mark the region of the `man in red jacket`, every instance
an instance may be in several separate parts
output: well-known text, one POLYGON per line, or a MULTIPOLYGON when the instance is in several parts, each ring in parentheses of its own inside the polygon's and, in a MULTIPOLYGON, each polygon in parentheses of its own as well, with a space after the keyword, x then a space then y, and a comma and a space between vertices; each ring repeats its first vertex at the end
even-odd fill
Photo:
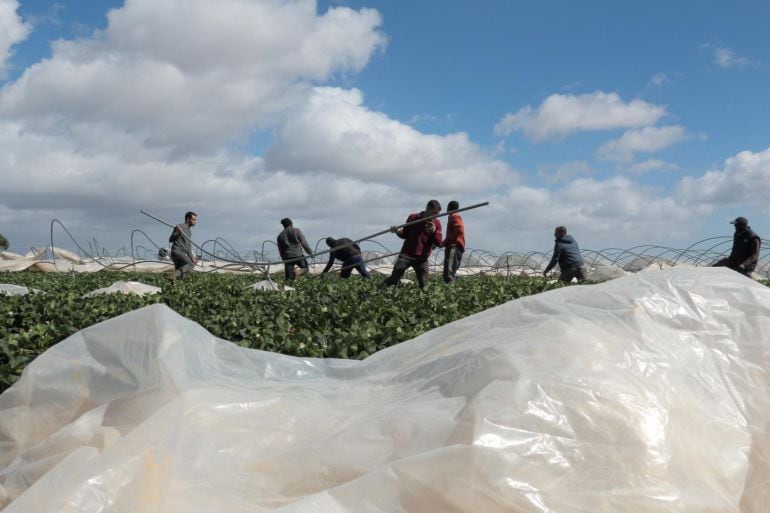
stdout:
POLYGON ((446 237, 443 243, 445 251, 444 259, 443 278, 444 282, 448 284, 453 283, 456 278, 456 274, 461 264, 463 255, 465 248, 465 231, 463 219, 458 212, 451 213, 459 209, 459 203, 456 201, 450 201, 448 205, 448 213, 449 213, 446 237))
POLYGON ((441 204, 436 200, 430 200, 423 212, 409 214, 405 224, 410 224, 401 228, 391 227, 391 232, 395 233, 404 240, 400 253, 390 276, 383 282, 387 285, 398 285, 401 278, 409 267, 412 267, 415 271, 420 288, 424 288, 427 283, 429 266, 428 259, 434 246, 438 247, 442 246, 442 224, 437 218, 429 219, 424 222, 414 222, 424 218, 428 218, 441 213, 441 204))

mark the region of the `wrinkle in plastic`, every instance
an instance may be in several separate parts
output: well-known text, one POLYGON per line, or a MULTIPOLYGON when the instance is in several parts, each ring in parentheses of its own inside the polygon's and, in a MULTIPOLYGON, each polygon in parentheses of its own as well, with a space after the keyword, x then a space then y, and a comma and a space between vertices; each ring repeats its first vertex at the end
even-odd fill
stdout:
POLYGON ((0 500, 4 513, 35 512, 333 512, 524 512, 575 513, 722 512, 765 513, 770 510, 770 392, 770 289, 723 268, 653 271, 594 286, 569 287, 514 301, 451 324, 378 353, 364 361, 299 359, 246 349, 216 338, 161 304, 146 307, 82 331, 50 349, 31 364, 20 381, 0 397, 0 500))

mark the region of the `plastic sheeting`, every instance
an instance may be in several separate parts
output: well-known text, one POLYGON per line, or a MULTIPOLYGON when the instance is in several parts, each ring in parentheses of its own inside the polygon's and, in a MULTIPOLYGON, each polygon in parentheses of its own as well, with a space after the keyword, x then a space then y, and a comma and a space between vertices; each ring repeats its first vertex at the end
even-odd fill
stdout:
POLYGON ((143 296, 147 294, 155 294, 159 293, 163 290, 158 287, 134 281, 123 281, 121 280, 114 283, 108 287, 96 289, 84 295, 83 297, 91 297, 101 295, 107 295, 120 293, 143 296))
POLYGON ((593 286, 572 286, 509 302, 375 354, 363 362, 295 358, 245 349, 217 338, 160 304, 148 307, 88 328, 50 349, 31 364, 20 381, 0 397, 0 481, 7 506, 3 513, 92 512, 192 513, 270 511, 340 513, 408 512, 689 513, 765 513, 770 510, 770 377, 770 289, 727 269, 686 269, 644 273, 593 286))
POLYGON ((42 291, 24 286, 12 284, 4 284, 0 283, 0 295, 17 296, 21 296, 26 295, 31 292, 38 293, 43 293, 42 291))
POLYGON ((247 287, 248 288, 256 290, 279 291, 279 292, 288 291, 292 291, 296 289, 287 285, 281 285, 271 280, 261 280, 247 287))

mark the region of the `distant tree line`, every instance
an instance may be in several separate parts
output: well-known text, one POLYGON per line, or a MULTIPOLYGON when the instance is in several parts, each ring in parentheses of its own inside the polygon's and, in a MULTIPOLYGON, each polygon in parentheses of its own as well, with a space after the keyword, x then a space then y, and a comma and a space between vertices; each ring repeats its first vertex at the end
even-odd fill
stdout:
POLYGON ((8 249, 9 245, 9 243, 7 239, 1 234, 0 235, 0 250, 4 251, 8 249))

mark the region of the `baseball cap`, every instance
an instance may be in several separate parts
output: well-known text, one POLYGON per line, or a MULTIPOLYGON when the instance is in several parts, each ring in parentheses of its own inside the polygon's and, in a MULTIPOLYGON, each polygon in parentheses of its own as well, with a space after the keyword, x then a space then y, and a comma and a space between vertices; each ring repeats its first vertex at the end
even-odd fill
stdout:
POLYGON ((742 217, 737 217, 736 219, 730 222, 730 224, 748 224, 748 219, 744 217, 740 216, 742 217))

